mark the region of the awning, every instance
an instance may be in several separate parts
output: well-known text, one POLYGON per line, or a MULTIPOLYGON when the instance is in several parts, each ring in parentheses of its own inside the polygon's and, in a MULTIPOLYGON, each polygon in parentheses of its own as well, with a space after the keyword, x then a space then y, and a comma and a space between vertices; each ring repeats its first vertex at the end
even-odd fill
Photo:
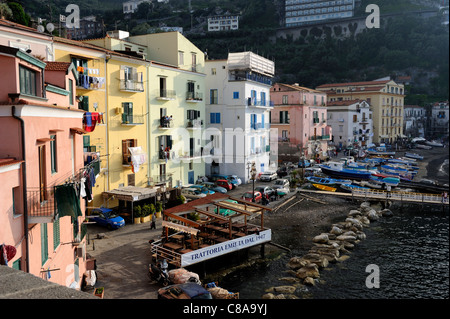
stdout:
POLYGON ((162 226, 170 228, 174 230, 179 231, 193 235, 195 235, 196 236, 199 231, 199 229, 197 229, 190 227, 174 223, 162 220, 162 226))
POLYGON ((54 139, 48 138, 40 138, 36 140, 38 143, 43 143, 51 141, 54 141, 54 139))
POLYGON ((85 130, 81 128, 73 127, 74 128, 70 128, 71 133, 80 134, 80 135, 85 134, 88 132, 86 131, 85 130))
POLYGON ((113 196, 117 199, 132 202, 144 200, 156 196, 157 192, 156 188, 150 189, 152 188, 147 188, 131 186, 126 186, 128 187, 123 187, 102 193, 103 197, 108 198, 113 196))

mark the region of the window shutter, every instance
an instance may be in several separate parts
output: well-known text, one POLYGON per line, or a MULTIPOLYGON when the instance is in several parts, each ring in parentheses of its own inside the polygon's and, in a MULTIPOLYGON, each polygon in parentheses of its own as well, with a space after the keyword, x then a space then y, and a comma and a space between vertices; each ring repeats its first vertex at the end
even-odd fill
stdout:
POLYGON ((121 68, 120 73, 120 80, 123 81, 125 80, 125 69, 121 68))
POLYGON ((123 163, 128 163, 128 140, 122 140, 122 151, 123 163))
POLYGON ((220 113, 216 113, 216 123, 220 124, 221 122, 221 117, 220 119, 221 115, 220 113))
POLYGON ((172 136, 167 136, 167 146, 170 148, 168 149, 172 149, 172 136))
POLYGON ((210 122, 211 124, 215 124, 216 123, 215 120, 216 120, 215 117, 215 113, 210 113, 210 122))

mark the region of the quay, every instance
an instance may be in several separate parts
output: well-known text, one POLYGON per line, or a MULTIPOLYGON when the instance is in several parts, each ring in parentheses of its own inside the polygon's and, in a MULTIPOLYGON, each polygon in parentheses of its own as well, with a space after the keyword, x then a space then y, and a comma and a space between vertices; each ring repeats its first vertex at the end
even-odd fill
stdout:
POLYGON ((387 201, 399 201, 403 203, 436 204, 446 205, 447 207, 449 204, 449 198, 443 199, 442 195, 435 194, 419 193, 409 192, 393 191, 389 192, 382 190, 354 190, 350 193, 309 190, 305 189, 298 189, 298 192, 303 193, 312 193, 330 195, 344 197, 353 199, 357 199, 387 201))

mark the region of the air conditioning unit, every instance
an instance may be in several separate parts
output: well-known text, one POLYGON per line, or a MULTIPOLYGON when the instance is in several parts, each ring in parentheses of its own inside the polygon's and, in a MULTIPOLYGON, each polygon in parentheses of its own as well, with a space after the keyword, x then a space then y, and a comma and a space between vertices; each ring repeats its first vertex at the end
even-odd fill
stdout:
POLYGON ((117 115, 122 114, 123 114, 123 108, 121 107, 116 107, 116 113, 117 115))

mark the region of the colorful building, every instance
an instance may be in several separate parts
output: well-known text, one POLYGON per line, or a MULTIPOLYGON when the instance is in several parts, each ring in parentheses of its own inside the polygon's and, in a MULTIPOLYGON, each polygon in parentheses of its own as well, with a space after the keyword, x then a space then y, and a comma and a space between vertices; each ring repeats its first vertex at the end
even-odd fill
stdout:
POLYGON ((255 167, 258 173, 271 169, 275 170, 277 163, 276 153, 272 158, 270 148, 271 128, 269 122, 270 112, 273 108, 270 101, 270 89, 275 71, 275 63, 252 52, 229 53, 227 60, 211 60, 206 62, 206 92, 209 96, 207 100, 207 111, 206 118, 208 128, 205 135, 212 153, 212 158, 207 164, 206 171, 208 175, 220 174, 227 175, 236 175, 244 182, 249 181, 250 177, 249 171, 251 164, 255 162, 255 167))
POLYGON ((373 143, 392 143, 406 137, 403 133, 404 100, 405 96, 404 86, 388 78, 371 81, 329 84, 324 84, 315 89, 327 93, 328 101, 364 100, 368 102, 372 109, 373 117, 373 134, 373 143))
POLYGON ((331 128, 327 123, 327 106, 326 108, 327 97, 326 93, 319 91, 299 86, 298 84, 289 85, 287 84, 277 83, 270 89, 270 97, 275 106, 271 112, 271 127, 278 130, 278 140, 273 142, 277 144, 279 154, 285 154, 288 156, 295 156, 295 158, 304 157, 308 159, 317 158, 325 159, 327 157, 328 143, 331 139, 332 132, 331 128))
MULTIPOLYGON (((72 63, 45 62, 22 49, 0 45, 0 65, 4 75, 0 79, 0 135, 6 143, 0 143, 0 178, 1 182, 0 219, 0 243, 14 247, 16 253, 7 261, 8 265, 61 285, 79 289, 83 275, 88 268, 85 252, 85 243, 86 227, 83 223, 86 194, 76 191, 91 184, 81 182, 81 175, 90 173, 90 168, 84 165, 82 145, 84 132, 82 125, 84 112, 79 110, 75 102, 76 82, 77 72, 72 63)), ((35 48, 31 36, 20 38, 22 44, 29 46, 28 52, 39 52, 40 44, 35 48)), ((28 30, 20 28, 21 32, 28 30)))

